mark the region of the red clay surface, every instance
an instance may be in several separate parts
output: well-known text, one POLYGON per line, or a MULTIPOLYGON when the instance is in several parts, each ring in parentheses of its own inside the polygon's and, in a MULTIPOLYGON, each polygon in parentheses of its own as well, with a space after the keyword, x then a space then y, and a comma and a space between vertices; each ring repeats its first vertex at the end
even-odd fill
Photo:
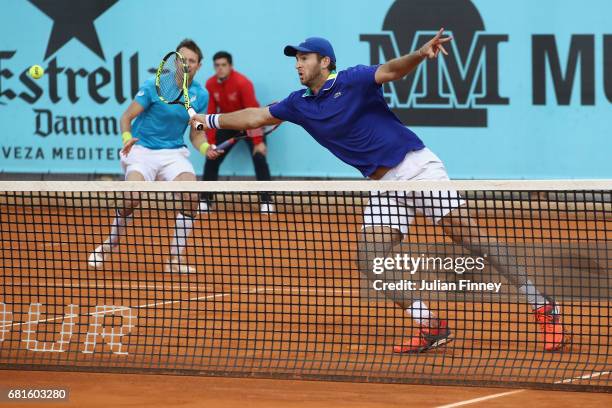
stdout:
POLYGON ((500 407, 535 406, 541 408, 588 407, 603 407, 612 405, 612 395, 597 393, 505 389, 501 388, 452 387, 334 382, 219 378, 146 375, 72 373, 62 372, 0 371, 0 382, 4 389, 24 387, 37 388, 68 388, 69 399, 60 403, 8 402, 0 405, 13 408, 22 407, 68 408, 73 407, 103 408, 112 407, 172 407, 277 408, 327 407, 343 408, 412 407, 432 408, 463 402, 468 407, 500 407), (478 402, 466 403, 473 399, 491 397, 478 402))
MULTIPOLYGON (((610 317, 609 298, 585 299, 579 296, 561 302, 566 325, 573 339, 561 352, 546 353, 527 306, 510 301, 460 301, 431 299, 428 303, 452 323, 454 341, 441 350, 419 355, 392 354, 391 346, 412 333, 411 321, 389 302, 359 297, 360 278, 353 262, 360 217, 344 214, 276 214, 269 217, 240 212, 212 213, 199 219, 188 250, 189 262, 199 269, 196 275, 163 274, 162 263, 168 250, 174 214, 164 211, 139 211, 119 254, 115 254, 102 270, 90 270, 85 263, 89 252, 104 239, 109 230, 111 211, 80 208, 69 210, 44 207, 20 207, 1 205, 2 238, 0 245, 4 315, 4 340, 0 345, 0 365, 25 365, 177 370, 190 370, 194 373, 220 372, 255 375, 281 375, 288 378, 342 376, 361 379, 376 378, 392 381, 453 381, 567 383, 610 387, 612 360, 609 343, 610 317), (41 303, 39 322, 29 316, 33 303, 41 303), (74 316, 64 317, 72 303, 74 316), (56 351, 31 351, 52 348, 56 351)), ((604 219, 595 221, 547 220, 545 228, 523 220, 509 229, 498 223, 489 231, 510 242, 560 242, 605 241, 611 237, 612 224, 604 219)), ((121 378, 134 378, 136 382, 169 381, 188 384, 210 381, 244 384, 254 381, 117 375, 111 382, 122 383, 121 378)), ((411 239, 423 242, 441 241, 432 226, 424 223, 411 239)), ((84 388, 97 387, 92 374, 53 374, 49 377, 74 376, 76 383, 85 382, 84 388)), ((333 383, 333 387, 355 390, 386 386, 333 383)), ((438 395, 433 388, 404 387, 397 390, 420 390, 414 394, 438 395)), ((278 387, 292 390, 295 383, 279 382, 278 387)), ((601 276, 601 283, 609 285, 609 276, 601 276)))

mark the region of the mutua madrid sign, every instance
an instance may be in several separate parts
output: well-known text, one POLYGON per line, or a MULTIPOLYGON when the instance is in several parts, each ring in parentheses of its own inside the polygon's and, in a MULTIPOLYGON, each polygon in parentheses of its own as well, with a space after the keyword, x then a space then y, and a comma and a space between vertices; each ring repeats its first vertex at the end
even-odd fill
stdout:
MULTIPOLYGON (((423 64, 413 73, 398 81, 384 85, 383 91, 389 105, 397 116, 406 124, 414 126, 467 127, 488 127, 487 107, 498 105, 509 105, 511 100, 500 93, 499 57, 501 48, 511 39, 508 34, 488 33, 478 8, 469 0, 397 0, 390 6, 383 23, 382 32, 375 34, 360 34, 360 40, 369 44, 371 64, 378 64, 409 53, 419 48, 435 34, 440 27, 447 27, 454 40, 450 46, 449 55, 423 64)), ((547 75, 553 85, 558 105, 569 105, 577 71, 580 67, 580 105, 595 105, 596 72, 595 67, 595 35, 572 34, 567 63, 564 68, 560 62, 555 35, 533 34, 532 39, 532 98, 534 106, 547 104, 546 95, 547 75)), ((604 89, 608 100, 612 101, 612 37, 604 34, 604 89)), ((517 64, 522 61, 512 61, 517 64)))

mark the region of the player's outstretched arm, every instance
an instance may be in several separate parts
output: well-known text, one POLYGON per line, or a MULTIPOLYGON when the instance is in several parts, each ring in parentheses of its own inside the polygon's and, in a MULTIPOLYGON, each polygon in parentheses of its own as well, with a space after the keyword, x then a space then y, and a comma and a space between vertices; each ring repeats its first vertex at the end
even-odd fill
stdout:
POLYGON ((259 108, 248 108, 230 113, 205 115, 199 114, 191 118, 190 122, 193 128, 195 122, 199 122, 204 124, 204 130, 209 129, 227 129, 242 130, 258 128, 267 125, 274 125, 283 122, 271 115, 268 106, 259 108))
POLYGON ((390 60, 378 68, 375 74, 375 79, 378 84, 399 80, 413 71, 424 59, 428 58, 432 59, 437 57, 441 51, 444 55, 448 55, 443 45, 452 40, 452 37, 442 37, 445 29, 441 28, 433 39, 425 44, 418 50, 404 56, 390 60))

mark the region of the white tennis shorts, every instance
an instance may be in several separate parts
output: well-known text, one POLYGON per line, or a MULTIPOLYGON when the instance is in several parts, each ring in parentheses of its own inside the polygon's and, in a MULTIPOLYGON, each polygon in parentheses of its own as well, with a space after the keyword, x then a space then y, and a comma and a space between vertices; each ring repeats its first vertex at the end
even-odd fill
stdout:
POLYGON ((138 145, 134 145, 128 155, 121 157, 121 165, 127 179, 129 172, 136 171, 142 174, 146 181, 172 181, 180 174, 185 172, 195 174, 194 168, 189 159, 190 153, 186 147, 175 149, 164 149, 154 150, 138 145))
MULTIPOLYGON (((447 191, 425 192, 397 191, 384 192, 372 191, 370 200, 364 211, 364 222, 363 227, 389 227, 400 231, 404 234, 408 233, 408 228, 417 213, 422 214, 431 219, 437 224, 441 218, 465 203, 456 190, 447 191)), ((436 181, 449 179, 445 166, 437 156, 428 147, 420 150, 409 152, 401 162, 386 173, 381 180, 427 180, 436 181)))

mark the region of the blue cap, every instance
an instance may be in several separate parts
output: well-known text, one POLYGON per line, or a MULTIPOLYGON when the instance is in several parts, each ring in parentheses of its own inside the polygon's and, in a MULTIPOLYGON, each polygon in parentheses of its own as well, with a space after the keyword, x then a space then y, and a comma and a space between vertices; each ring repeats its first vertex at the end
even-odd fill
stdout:
POLYGON ((311 37, 308 38, 297 46, 293 46, 289 45, 284 48, 284 54, 287 56, 296 56, 298 52, 309 53, 317 53, 323 56, 326 56, 330 58, 332 62, 336 62, 335 54, 332 46, 330 42, 324 38, 318 37, 311 37))

